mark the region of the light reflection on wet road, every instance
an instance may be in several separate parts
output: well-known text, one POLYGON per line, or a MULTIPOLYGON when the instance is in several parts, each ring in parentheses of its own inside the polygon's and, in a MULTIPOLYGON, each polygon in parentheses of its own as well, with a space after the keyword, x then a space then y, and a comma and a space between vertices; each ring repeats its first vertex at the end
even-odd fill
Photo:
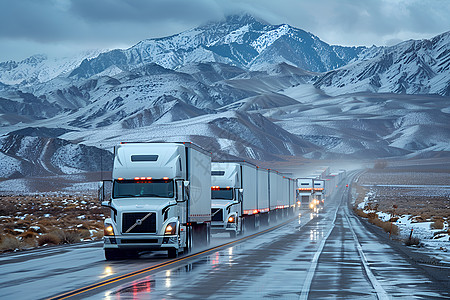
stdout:
MULTIPOLYGON (((242 298, 319 299, 327 298, 338 299, 383 299, 385 294, 395 298, 416 299, 444 298, 449 297, 448 292, 435 290, 428 279, 406 261, 389 246, 382 243, 365 229, 358 219, 352 216, 339 195, 328 201, 326 211, 311 213, 305 210, 291 222, 275 230, 239 243, 148 273, 127 282, 123 281, 82 294, 73 298, 92 299, 216 299, 242 298), (359 244, 364 257, 358 251, 359 244), (316 265, 311 266, 316 258, 316 265)), ((31 252, 27 255, 0 256, 0 264, 3 272, 0 276, 0 298, 36 299, 46 297, 84 286, 91 283, 163 262, 165 253, 158 253, 133 260, 114 262, 104 262, 101 244, 96 245, 58 248, 52 250, 31 252)), ((213 242, 217 244, 230 239, 216 235, 213 242)))

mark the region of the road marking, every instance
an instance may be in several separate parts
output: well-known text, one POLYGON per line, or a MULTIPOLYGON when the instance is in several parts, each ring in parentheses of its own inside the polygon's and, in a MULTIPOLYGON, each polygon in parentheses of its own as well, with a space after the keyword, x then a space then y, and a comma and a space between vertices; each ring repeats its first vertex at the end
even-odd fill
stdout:
POLYGON ((288 220, 275 226, 242 238, 220 245, 189 255, 149 267, 128 273, 115 277, 109 279, 67 292, 46 299, 49 299, 47 300, 65 299, 82 294, 89 291, 114 283, 139 275, 165 267, 173 264, 179 262, 204 254, 217 250, 221 248, 225 248, 226 246, 240 242, 257 236, 274 230, 287 224, 298 218, 298 215, 288 220))
POLYGON ((345 217, 348 223, 359 254, 359 255, 364 267, 364 269, 377 295, 378 299, 389 299, 388 295, 384 289, 373 274, 371 270, 370 269, 369 264, 360 244, 356 234, 355 233, 353 229, 347 214, 345 214, 345 217))
POLYGON ((332 226, 326 235, 322 240, 320 244, 318 249, 314 255, 304 283, 301 292, 299 299, 304 300, 306 300, 308 297, 312 281, 317 267, 318 261, 327 240, 333 230, 335 226, 335 222, 337 217, 338 209, 340 207, 340 203, 336 209, 333 221, 332 222, 332 226))

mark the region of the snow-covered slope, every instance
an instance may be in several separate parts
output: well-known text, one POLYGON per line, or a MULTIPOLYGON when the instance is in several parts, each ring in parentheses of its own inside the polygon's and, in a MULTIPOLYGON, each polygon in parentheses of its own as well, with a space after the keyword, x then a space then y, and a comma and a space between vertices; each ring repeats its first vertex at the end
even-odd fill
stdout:
POLYGON ((329 94, 335 95, 356 92, 371 92, 384 93, 388 92, 414 94, 438 94, 450 97, 450 32, 446 32, 429 40, 410 40, 391 47, 367 49, 360 54, 359 58, 345 66, 322 75, 314 84, 329 94))
POLYGON ((286 130, 320 147, 323 151, 306 154, 307 157, 324 158, 349 157, 358 158, 369 158, 399 156, 413 157, 420 154, 423 158, 425 152, 430 156, 450 151, 448 140, 450 136, 450 103, 449 98, 436 95, 408 95, 361 93, 348 94, 332 97, 323 94, 311 85, 303 85, 283 90, 282 94, 298 101, 298 104, 265 111, 264 116, 269 117, 286 130))
POLYGON ((20 135, 9 135, 0 138, 0 178, 16 178, 26 176, 37 176, 61 174, 70 174, 91 171, 100 171, 102 166, 106 170, 112 170, 112 153, 97 148, 84 145, 71 143, 65 140, 52 138, 40 137, 36 136, 32 137, 20 135))

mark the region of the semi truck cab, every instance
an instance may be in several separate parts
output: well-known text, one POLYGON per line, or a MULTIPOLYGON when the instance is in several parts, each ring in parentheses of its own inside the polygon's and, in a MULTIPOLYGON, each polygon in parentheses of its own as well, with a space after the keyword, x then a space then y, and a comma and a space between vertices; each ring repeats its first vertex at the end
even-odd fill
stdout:
POLYGON ((224 163, 212 162, 211 167, 211 227, 213 233, 224 232, 229 232, 230 237, 234 237, 238 234, 242 232, 242 226, 243 222, 242 217, 242 202, 243 190, 240 185, 241 181, 241 169, 239 163, 224 163))
POLYGON ((128 254, 136 254, 141 251, 150 250, 167 250, 169 257, 176 257, 179 252, 191 249, 194 243, 202 244, 209 241, 210 209, 209 189, 210 185, 210 157, 189 143, 130 143, 121 145, 115 148, 115 152, 112 179, 112 190, 110 199, 102 201, 102 205, 111 208, 111 217, 105 220, 104 245, 105 256, 107 260, 116 259, 128 254))

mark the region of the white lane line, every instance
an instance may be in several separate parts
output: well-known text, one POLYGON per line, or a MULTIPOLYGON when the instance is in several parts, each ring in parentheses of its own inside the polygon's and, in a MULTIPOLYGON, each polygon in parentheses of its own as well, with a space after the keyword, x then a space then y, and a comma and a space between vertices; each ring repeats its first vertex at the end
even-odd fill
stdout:
POLYGON ((384 300, 385 299, 389 299, 389 296, 373 274, 371 270, 370 269, 369 264, 364 253, 357 237, 353 229, 347 214, 345 214, 346 219, 348 223, 354 240, 362 262, 366 273, 377 295, 378 299, 384 300))
POLYGON ((304 283, 302 289, 299 299, 304 300, 306 300, 308 297, 312 281, 317 267, 318 261, 327 240, 335 226, 335 222, 337 217, 338 209, 340 206, 339 204, 336 209, 334 217, 331 228, 330 229, 326 235, 322 240, 317 251, 316 252, 313 258, 304 283))

